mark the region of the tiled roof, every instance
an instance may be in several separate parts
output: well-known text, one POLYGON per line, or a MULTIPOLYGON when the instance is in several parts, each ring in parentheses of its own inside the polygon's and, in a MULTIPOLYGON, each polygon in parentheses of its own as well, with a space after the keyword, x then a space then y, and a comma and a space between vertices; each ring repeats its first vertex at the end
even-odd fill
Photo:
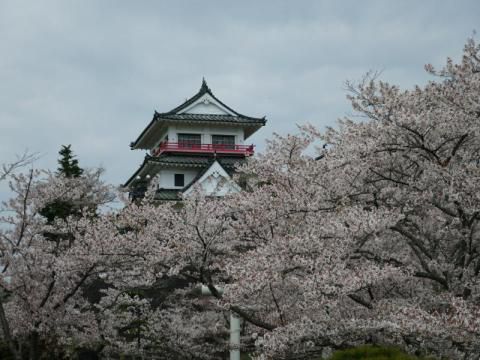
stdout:
POLYGON ((179 190, 173 189, 160 189, 156 191, 155 195, 154 200, 162 201, 181 200, 179 190))
MULTIPOLYGON (((155 112, 152 120, 144 129, 135 141, 131 142, 130 146, 133 150, 148 131, 148 130, 154 127, 157 122, 180 121, 192 121, 224 123, 243 125, 253 129, 250 133, 252 133, 257 129, 266 124, 266 120, 265 117, 259 118, 251 117, 240 114, 222 102, 214 96, 212 92, 203 79, 199 92, 179 106, 167 112, 163 113, 155 112), (234 115, 200 114, 194 114, 186 113, 178 114, 178 113, 192 104, 205 94, 208 94, 226 109, 234 115)), ((245 138, 249 136, 247 133, 245 138)))
POLYGON ((163 115, 176 114, 189 106, 204 95, 204 94, 208 94, 225 108, 237 116, 231 116, 234 118, 243 118, 248 119, 255 120, 264 124, 266 123, 265 117, 261 118, 255 118, 246 116, 239 113, 234 110, 225 104, 216 97, 206 83, 205 79, 202 80, 202 85, 198 93, 189 99, 188 99, 182 104, 166 113, 157 113, 155 114, 163 115))
MULTIPOLYGON (((162 201, 169 200, 174 200, 181 201, 181 191, 184 189, 159 189, 155 191, 154 200, 162 201)), ((147 190, 145 187, 141 187, 131 190, 129 193, 130 199, 135 200, 143 199, 147 190)))
POLYGON ((189 99, 188 99, 183 103, 175 108, 168 112, 172 114, 182 110, 190 105, 200 98, 202 96, 207 93, 213 96, 213 94, 207 84, 204 78, 203 78, 201 87, 197 94, 196 94, 189 99))
MULTIPOLYGON (((164 165, 172 165, 195 166, 202 166, 202 167, 210 165, 215 158, 211 156, 190 156, 162 154, 161 156, 155 157, 148 156, 148 161, 164 165)), ((245 158, 239 157, 218 157, 216 158, 223 167, 232 168, 237 164, 243 162, 245 158)))
POLYGON ((243 124, 266 124, 266 118, 258 118, 250 117, 243 115, 238 115, 210 114, 197 114, 185 113, 179 114, 165 113, 161 113, 155 112, 154 117, 155 120, 161 120, 184 121, 193 121, 216 122, 223 122, 243 124))

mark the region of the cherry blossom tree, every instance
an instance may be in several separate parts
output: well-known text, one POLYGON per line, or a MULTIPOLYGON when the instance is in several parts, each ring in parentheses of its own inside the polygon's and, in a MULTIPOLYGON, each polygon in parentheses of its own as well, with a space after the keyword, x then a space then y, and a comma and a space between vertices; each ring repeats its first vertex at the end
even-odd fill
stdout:
POLYGON ((180 207, 176 204, 153 205, 147 197, 142 204, 130 203, 115 216, 115 221, 109 222, 116 243, 115 256, 123 257, 125 262, 122 266, 110 270, 104 280, 111 285, 98 305, 104 318, 101 324, 101 331, 107 343, 104 351, 108 353, 139 354, 161 356, 166 359, 211 359, 223 357, 228 350, 228 318, 213 298, 202 296, 199 287, 203 284, 212 288, 215 294, 219 296, 216 286, 225 281, 225 272, 220 266, 235 253, 225 243, 227 231, 232 231, 230 225, 231 219, 224 212, 223 202, 199 197, 187 200, 180 207))
MULTIPOLYGON (((358 237, 377 231, 396 221, 397 213, 365 212, 362 206, 349 205, 338 193, 343 188, 326 190, 322 184, 336 175, 328 163, 304 156, 302 152, 314 137, 308 134, 304 138, 294 137, 272 141, 270 149, 263 157, 253 161, 241 171, 252 176, 248 191, 218 199, 206 198, 199 194, 185 199, 180 208, 165 204, 158 206, 150 204, 148 197, 142 205, 132 204, 123 209, 116 221, 116 225, 127 230, 117 236, 116 243, 126 246, 125 253, 134 254, 139 250, 144 253, 144 261, 140 259, 129 274, 131 278, 127 281, 124 273, 107 280, 115 286, 104 305, 110 310, 123 305, 123 301, 140 303, 138 311, 142 325, 142 335, 137 342, 111 342, 125 351, 138 352, 143 341, 145 349, 162 345, 153 343, 156 334, 170 340, 168 347, 182 350, 180 358, 219 358, 216 353, 192 352, 196 348, 205 348, 206 340, 225 337, 227 323, 219 314, 232 311, 245 320, 246 344, 252 343, 252 333, 269 334, 274 330, 300 326, 296 319, 315 313, 331 325, 347 317, 338 309, 347 299, 365 304, 355 293, 380 281, 405 276, 405 272, 390 264, 358 261, 347 261, 358 237), (148 296, 135 299, 127 294, 134 288, 152 288, 158 280, 175 277, 185 280, 183 287, 177 290, 158 308, 148 296), (192 296, 199 285, 205 286, 217 301, 192 296), (325 306, 330 308, 330 314, 325 315, 325 306), (137 266, 144 267, 139 273, 137 266), (219 290, 225 288, 225 295, 219 290)), ((128 328, 127 323, 134 323, 134 318, 127 314, 126 324, 111 322, 109 338, 114 339, 119 330, 128 328)), ((226 347, 224 342, 219 341, 208 348, 222 352, 226 347)))
POLYGON ((38 157, 38 154, 32 153, 26 151, 22 154, 17 156, 15 160, 11 162, 4 164, 0 166, 0 182, 7 180, 8 176, 15 172, 15 171, 33 163, 38 157))
POLYGON ((275 139, 266 154, 250 162, 243 171, 255 174, 252 193, 245 195, 246 202, 253 210, 244 219, 245 229, 255 244, 252 250, 241 255, 240 260, 226 267, 233 280, 226 293, 229 303, 249 304, 273 324, 258 342, 263 348, 261 354, 279 359, 292 351, 315 351, 316 347, 345 347, 361 342, 383 342, 394 343, 412 351, 422 349, 440 356, 475 358, 480 351, 478 314, 479 244, 479 193, 480 47, 469 39, 459 65, 449 59, 445 68, 437 72, 429 64, 426 70, 440 79, 406 92, 368 76, 359 84, 350 86, 353 108, 365 118, 361 121, 341 120, 338 128, 321 133, 311 127, 304 127, 301 136, 275 139), (318 148, 316 157, 306 156, 304 150, 316 141, 327 146, 318 148))
MULTIPOLYGON (((197 296, 195 292, 201 278, 195 278, 195 271, 177 266, 174 250, 179 252, 183 236, 194 236, 197 230, 189 230, 194 223, 204 227, 205 237, 212 236, 207 213, 200 219, 192 206, 186 206, 182 212, 175 207, 128 203, 124 209, 98 212, 97 208, 112 201, 112 188, 99 181, 100 172, 86 171, 79 177, 65 177, 46 172, 32 170, 24 174, 12 175, 10 185, 15 196, 2 206, 1 253, 2 275, 0 283, 6 298, 1 300, 5 315, 1 318, 4 335, 15 358, 19 359, 28 355, 32 360, 41 357, 43 351, 56 352, 60 355, 87 346, 112 357, 120 354, 141 355, 163 354, 164 359, 206 359, 217 358, 225 353, 228 323, 221 310, 213 301, 197 296), (57 203, 69 203, 69 216, 44 217, 44 208, 57 203), (212 341, 212 346, 205 352, 205 345, 212 341)), ((206 269, 202 275, 209 279, 215 271, 206 269)), ((195 263, 196 270, 207 263, 200 260, 195 263)), ((182 256, 189 255, 186 248, 182 256)))
POLYGON ((153 204, 150 197, 155 190, 154 184, 142 202, 128 203, 120 210, 98 214, 91 210, 108 199, 109 190, 92 173, 69 179, 50 176, 40 180, 36 172, 15 176, 12 189, 18 196, 4 206, 9 212, 0 219, 9 226, 0 229, 3 272, 0 284, 10 297, 3 303, 12 346, 28 340, 34 350, 36 341, 54 339, 63 345, 91 344, 95 339, 106 354, 148 355, 172 359, 216 359, 227 351, 228 314, 232 312, 244 320, 243 339, 247 347, 253 345, 257 359, 307 358, 326 353, 326 349, 343 348, 363 343, 394 344, 412 352, 425 352, 441 357, 475 359, 480 351, 479 288, 480 256, 479 220, 480 78, 480 46, 469 40, 459 65, 449 59, 444 69, 425 68, 436 78, 425 86, 403 91, 368 74, 360 84, 349 84, 351 104, 362 119, 342 119, 337 127, 322 132, 312 126, 301 126, 299 134, 270 139, 266 152, 237 169, 246 191, 221 198, 208 198, 197 192, 179 204, 153 204), (82 212, 48 224, 38 211, 59 198, 79 206, 82 212), (91 302, 82 290, 98 278, 106 285, 91 302), (211 296, 201 297, 202 285, 211 296))
POLYGON ((450 60, 440 72, 427 65, 427 70, 440 78, 424 86, 405 91, 369 76, 360 84, 350 84, 352 107, 364 118, 359 121, 341 120, 337 128, 321 132, 310 126, 302 127, 300 135, 274 138, 264 154, 248 162, 239 172, 247 182, 247 191, 220 199, 205 199, 201 195, 185 200, 181 209, 145 205, 131 211, 130 217, 137 225, 136 236, 152 246, 150 268, 159 276, 177 276, 191 281, 190 290, 197 284, 204 284, 218 301, 217 305, 226 311, 233 311, 248 323, 244 333, 256 339, 258 356, 264 359, 317 354, 328 348, 341 348, 367 342, 396 344, 410 351, 424 351, 440 356, 473 358, 480 352, 478 310, 479 235, 478 231, 480 79, 479 47, 470 39, 458 66, 450 60))
POLYGON ((42 347, 48 345, 50 351, 54 351, 56 343, 64 345, 74 341, 74 346, 97 336, 92 307, 81 293, 82 288, 101 272, 105 262, 102 252, 105 246, 101 235, 91 236, 93 229, 97 234, 102 228, 95 225, 98 221, 94 213, 97 207, 112 201, 111 189, 99 180, 100 171, 90 171, 77 178, 68 178, 34 170, 24 174, 11 174, 10 189, 16 196, 2 205, 0 236, 0 249, 2 269, 0 285, 7 298, 3 303, 5 314, 2 318, 3 332, 12 352, 17 359, 21 357, 21 347, 28 348, 32 359, 39 358, 42 347), (73 204, 80 209, 81 215, 68 217, 64 219, 58 218, 51 223, 40 213, 47 205, 60 200, 73 204))
MULTIPOLYGON (((16 157, 15 161, 1 165, 0 172, 0 184, 4 181, 16 171, 24 167, 33 163, 37 159, 38 155, 30 153, 26 151, 21 155, 16 157)), ((7 340, 10 350, 16 359, 17 355, 16 350, 12 343, 10 331, 6 317, 5 312, 2 301, 4 296, 4 294, 0 292, 0 323, 2 327, 3 333, 7 340)))

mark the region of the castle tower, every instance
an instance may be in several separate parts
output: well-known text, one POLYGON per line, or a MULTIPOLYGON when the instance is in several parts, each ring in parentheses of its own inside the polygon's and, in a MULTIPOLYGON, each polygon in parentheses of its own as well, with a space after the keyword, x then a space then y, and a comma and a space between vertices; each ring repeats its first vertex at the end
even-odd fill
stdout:
POLYGON ((204 80, 198 93, 179 106, 168 112, 162 113, 155 112, 152 120, 134 142, 130 145, 132 150, 142 149, 149 151, 140 167, 123 185, 128 188, 133 199, 142 197, 152 178, 158 175, 159 181, 155 201, 179 200, 190 193, 195 185, 201 188, 207 196, 220 196, 240 190, 239 186, 232 181, 231 176, 237 163, 254 154, 254 144, 244 144, 248 138, 266 123, 266 119, 244 116, 217 99, 204 80))

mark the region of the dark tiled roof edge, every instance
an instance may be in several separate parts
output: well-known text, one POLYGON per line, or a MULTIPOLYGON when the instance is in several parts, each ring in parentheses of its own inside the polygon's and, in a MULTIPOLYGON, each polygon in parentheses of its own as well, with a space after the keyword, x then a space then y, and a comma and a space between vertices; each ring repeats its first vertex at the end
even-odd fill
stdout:
POLYGON ((217 122, 222 122, 244 124, 257 124, 266 125, 266 118, 259 118, 249 117, 244 115, 232 116, 234 115, 212 114, 195 114, 185 113, 179 114, 161 113, 155 112, 154 117, 155 120, 187 121, 194 121, 217 122))
POLYGON ((209 95, 213 96, 213 94, 207 84, 204 78, 202 81, 202 85, 199 91, 193 96, 180 105, 166 113, 164 114, 173 114, 178 112, 187 107, 193 103, 206 93, 211 94, 209 95))
POLYGON ((152 119, 149 124, 148 124, 137 138, 136 140, 131 142, 130 145, 130 147, 133 151, 133 149, 143 136, 151 127, 157 120, 156 116, 157 112, 155 111, 152 119))
POLYGON ((178 195, 184 190, 182 189, 158 189, 155 194, 154 199, 155 200, 160 200, 158 201, 165 200, 181 200, 180 196, 178 195))
POLYGON ((144 167, 148 161, 150 157, 148 154, 147 154, 144 159, 144 160, 137 170, 134 173, 123 185, 120 186, 123 188, 127 188, 129 185, 131 181, 133 181, 138 174, 144 167))
MULTIPOLYGON (((219 157, 204 155, 192 155, 188 156, 180 155, 163 154, 159 156, 151 156, 147 155, 148 159, 153 162, 159 163, 174 164, 184 163, 185 164, 200 164, 203 166, 210 163, 210 161, 217 159, 221 163, 226 160, 235 163, 244 159, 245 158, 239 157, 233 157, 217 156, 219 157)), ((221 166, 231 166, 227 164, 223 165, 221 166)))

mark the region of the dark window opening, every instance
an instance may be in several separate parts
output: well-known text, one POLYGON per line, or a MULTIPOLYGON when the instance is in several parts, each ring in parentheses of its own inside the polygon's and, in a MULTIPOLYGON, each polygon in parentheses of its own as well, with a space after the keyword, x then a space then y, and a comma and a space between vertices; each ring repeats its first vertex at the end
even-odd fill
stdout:
POLYGON ((235 147, 235 136, 231 135, 212 135, 212 142, 214 149, 234 149, 235 147))
POLYGON ((199 134, 178 134, 178 143, 180 147, 199 147, 201 144, 201 135, 199 134))
POLYGON ((179 187, 181 186, 182 188, 184 185, 184 174, 174 174, 174 186, 179 187))

